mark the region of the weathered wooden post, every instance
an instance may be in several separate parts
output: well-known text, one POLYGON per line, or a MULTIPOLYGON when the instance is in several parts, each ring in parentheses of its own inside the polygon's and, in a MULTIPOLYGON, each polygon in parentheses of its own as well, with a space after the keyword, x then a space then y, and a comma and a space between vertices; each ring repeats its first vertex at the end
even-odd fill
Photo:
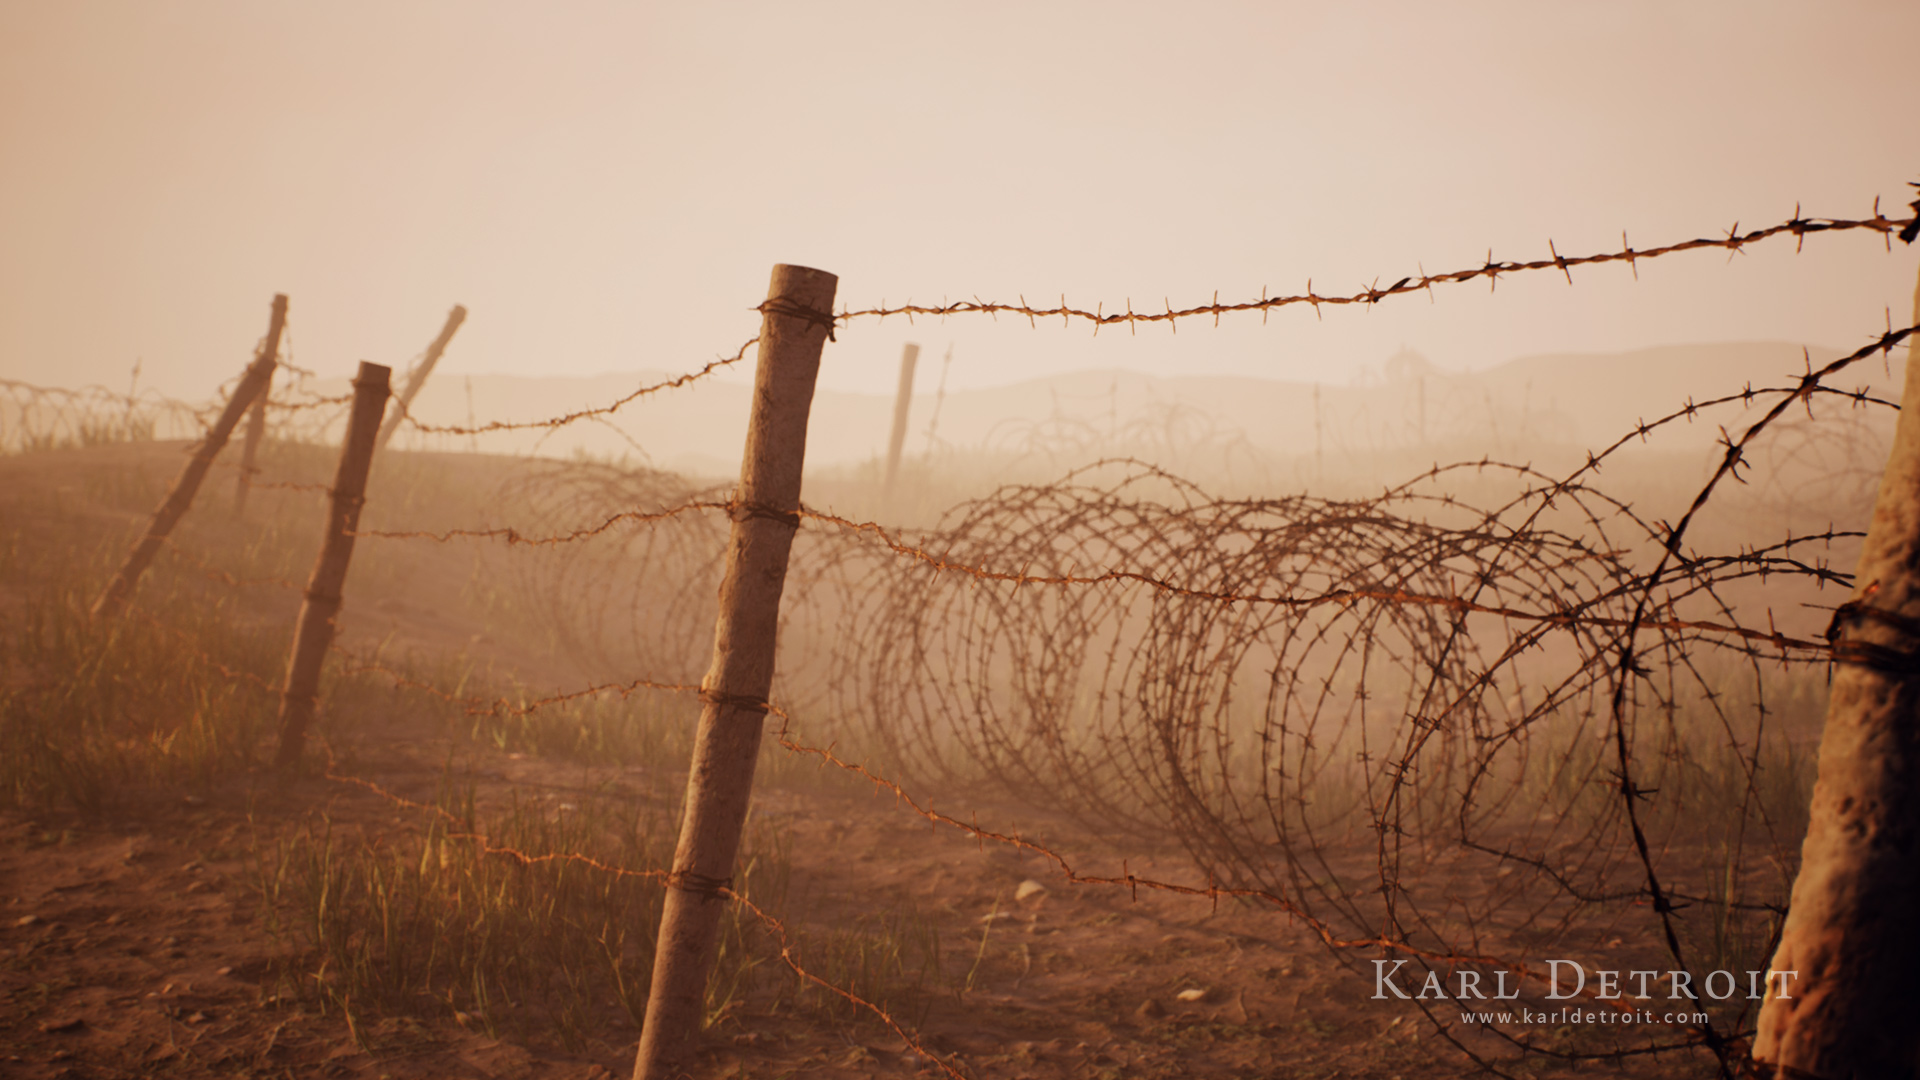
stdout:
POLYGON ((120 569, 93 604, 91 614, 94 619, 115 618, 123 609, 139 580, 181 518, 185 515, 216 456, 228 441, 243 412, 256 398, 264 396, 271 380, 287 310, 287 296, 277 293, 272 301, 268 333, 217 420, 198 445, 151 520, 147 533, 133 548, 120 569))
POLYGON ((430 344, 420 364, 410 372, 405 387, 398 396, 395 406, 380 429, 376 445, 383 448, 394 434, 410 406, 455 334, 467 317, 467 309, 457 303, 450 311, 440 332, 430 344))
POLYGON ((351 414, 336 476, 330 492, 330 507, 322 545, 300 611, 279 713, 279 743, 274 766, 284 770, 296 763, 303 749, 307 729, 314 715, 321 671, 335 631, 334 620, 342 605, 342 590, 350 560, 382 414, 389 397, 390 368, 362 361, 355 379, 351 414))
MULTIPOLYGON (((1766 1074, 1796 1080, 1859 1080, 1920 1076, 1920 913, 1915 910, 1920 891, 1920 339, 1909 338, 1905 384, 1893 447, 1877 496, 1849 602, 1836 611, 1831 630, 1835 662, 1807 833, 1779 948, 1773 957, 1752 1055, 1766 1074)), ((1916 282, 1914 319, 1920 324, 1920 286, 1916 282)))
POLYGON ((634 1074, 638 1080, 673 1080, 681 1074, 698 1038, 703 1017, 705 988, 720 921, 748 806, 773 672, 779 604, 797 517, 810 406, 823 345, 830 337, 837 276, 819 270, 782 264, 774 267, 759 341, 755 387, 739 485, 732 501, 732 524, 710 668, 702 682, 703 706, 689 773, 684 814, 661 922, 651 987, 634 1074))
POLYGON ((903 350, 882 495, 883 503, 890 503, 906 434, 919 344, 906 343, 903 350))

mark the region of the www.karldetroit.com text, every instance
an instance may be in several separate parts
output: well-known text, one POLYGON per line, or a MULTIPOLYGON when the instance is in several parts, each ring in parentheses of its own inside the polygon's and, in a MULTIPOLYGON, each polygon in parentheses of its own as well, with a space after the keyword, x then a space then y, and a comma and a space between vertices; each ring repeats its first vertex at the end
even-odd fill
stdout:
POLYGON ((1600 1010, 1564 1009, 1551 1012, 1523 1009, 1518 1012, 1461 1012, 1460 1019, 1463 1024, 1510 1024, 1514 1023, 1544 1025, 1597 1024, 1662 1024, 1677 1025, 1705 1023, 1709 1018, 1705 1012, 1669 1012, 1659 1016, 1648 1010, 1600 1010))
MULTIPOLYGON (((1510 1000, 1519 998, 1518 988, 1508 993, 1507 971, 1496 971, 1492 995, 1482 990, 1482 973, 1471 969, 1453 972, 1457 985, 1450 995, 1438 971, 1429 971, 1417 991, 1410 993, 1395 981, 1397 973, 1409 960, 1395 961, 1375 960, 1375 1000, 1510 1000)), ((1594 998, 1601 1000, 1621 1000, 1625 983, 1638 982, 1637 990, 1629 996, 1639 1000, 1650 1000, 1649 982, 1670 981, 1669 1000, 1700 1000, 1693 988, 1691 971, 1628 970, 1624 977, 1619 970, 1594 970, 1594 998)), ((1565 1000, 1583 993, 1589 973, 1578 961, 1549 960, 1549 1000, 1565 1000), (1563 968, 1573 981, 1571 989, 1561 991, 1563 968)), ((1781 999, 1790 999, 1789 988, 1798 971, 1747 971, 1748 999, 1762 1000, 1770 988, 1781 999)), ((1702 990, 1712 1000, 1727 1000, 1738 991, 1738 980, 1733 972, 1715 969, 1702 979, 1702 990)))

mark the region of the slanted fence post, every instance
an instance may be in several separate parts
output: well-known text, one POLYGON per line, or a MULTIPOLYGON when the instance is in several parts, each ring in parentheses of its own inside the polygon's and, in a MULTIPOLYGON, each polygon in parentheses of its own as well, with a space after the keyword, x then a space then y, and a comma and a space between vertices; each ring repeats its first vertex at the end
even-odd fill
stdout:
POLYGON ((456 332, 466 319, 468 313, 464 306, 456 304, 450 311, 440 332, 430 344, 419 365, 410 372, 405 386, 398 396, 394 407, 379 431, 376 447, 384 447, 393 435, 456 332))
POLYGON ((335 632, 334 621, 342 606, 342 590, 348 569, 381 418, 389 397, 390 368, 362 361, 353 383, 354 395, 348 428, 330 498, 330 506, 322 547, 309 582, 299 616, 279 713, 279 743, 274 766, 286 770, 298 760, 315 710, 321 671, 335 632))
POLYGON ((277 293, 272 301, 268 333, 217 420, 197 446, 152 519, 145 535, 136 545, 90 609, 94 619, 113 619, 122 611, 143 574, 189 507, 219 451, 225 446, 246 409, 256 398, 265 396, 272 377, 287 310, 287 296, 277 293))
POLYGON ((882 494, 883 504, 890 505, 906 436, 919 344, 907 343, 903 348, 898 386, 882 494))
MULTIPOLYGON (((1752 1054, 1770 1077, 1914 1077, 1920 1057, 1920 980, 1920 923, 1914 904, 1920 893, 1920 338, 1909 337, 1905 386, 1892 450, 1877 495, 1849 602, 1837 610, 1830 633, 1835 661, 1807 833, 1778 949, 1773 957, 1752 1054)), ((1920 324, 1920 286, 1916 282, 1914 320, 1920 324)))
POLYGON ((702 709, 688 779, 684 816, 670 876, 635 1073, 637 1080, 675 1080, 695 1048, 703 1020, 705 988, 747 811, 773 674, 779 603, 798 516, 803 460, 810 408, 823 345, 831 334, 836 275, 785 264, 774 266, 759 342, 754 392, 739 485, 732 501, 732 524, 710 668, 701 685, 702 709))

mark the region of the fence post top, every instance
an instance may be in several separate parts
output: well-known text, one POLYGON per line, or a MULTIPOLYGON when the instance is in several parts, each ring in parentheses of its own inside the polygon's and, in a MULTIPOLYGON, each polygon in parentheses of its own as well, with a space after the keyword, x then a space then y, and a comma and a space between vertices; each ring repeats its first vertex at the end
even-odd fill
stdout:
POLYGON ((387 366, 377 364, 367 361, 361 361, 355 377, 352 383, 357 387, 364 384, 385 387, 390 384, 391 368, 387 366))
POLYGON ((816 284, 823 286, 837 285, 837 275, 830 272, 796 264, 782 264, 775 264, 772 270, 772 280, 777 283, 784 278, 799 283, 816 284))

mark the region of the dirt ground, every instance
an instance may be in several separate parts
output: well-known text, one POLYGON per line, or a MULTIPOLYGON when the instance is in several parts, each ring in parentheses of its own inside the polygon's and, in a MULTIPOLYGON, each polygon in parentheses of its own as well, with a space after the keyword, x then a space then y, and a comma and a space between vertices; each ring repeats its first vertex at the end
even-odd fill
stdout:
MULTIPOLYGON (((985 954, 972 990, 937 997, 915 1030, 922 1044, 982 1076, 1455 1076, 1465 1062, 1439 1051, 1410 1016, 1368 1000, 1366 977, 1337 967, 1286 920, 1239 910, 1213 915, 1206 902, 1061 887, 1015 902, 1015 890, 1043 867, 1005 851, 986 850, 952 830, 932 837, 883 798, 765 792, 760 811, 791 821, 796 874, 848 911, 908 899, 936 916, 958 964, 987 928, 985 954)), ((364 1031, 275 998, 274 945, 259 929, 258 900, 248 883, 253 835, 324 804, 335 822, 402 820, 383 799, 315 781, 294 790, 234 792, 199 805, 155 806, 135 820, 86 822, 8 817, 0 841, 0 887, 5 903, 0 1018, 8 1074, 25 1077, 242 1076, 593 1077, 630 1072, 638 1032, 623 1023, 581 1056, 489 1038, 455 1021, 382 1020, 364 1031)), ((931 1074, 927 1063, 878 1023, 854 1023, 837 1030, 749 1011, 710 1042, 700 1071, 709 1076, 859 1076, 931 1074)), ((535 782, 540 766, 502 761, 495 784, 535 782)), ((398 758, 382 774, 407 770, 398 758)))
MULTIPOLYGON (((939 932, 944 974, 907 1021, 919 1042, 973 1078, 1123 1077, 1453 1077, 1475 1070, 1410 1003, 1375 1000, 1366 958, 1343 967, 1305 928, 1270 910, 1123 888, 1069 885, 1042 859, 936 826, 855 778, 828 778, 759 790, 755 813, 790 838, 793 907, 822 925, 892 908, 919 911, 939 932)), ((0 1075, 35 1080, 135 1077, 599 1077, 630 1074, 639 1031, 622 1012, 601 1010, 604 1027, 581 1051, 565 1052, 543 1040, 491 1035, 465 1014, 347 1018, 302 1004, 275 975, 283 949, 263 924, 256 880, 262 846, 324 813, 337 829, 372 834, 411 827, 418 814, 365 787, 315 777, 290 784, 259 774, 231 777, 201 796, 162 792, 136 797, 110 815, 0 812, 0 1075)), ((758 1009, 751 998, 710 1035, 695 1072, 708 1077, 850 1077, 943 1075, 893 1032, 872 1019, 831 1023, 758 1009)), ((126 531, 177 462, 177 448, 105 448, 0 460, 0 505, 13 514, 58 514, 65 528, 126 531), (133 469, 146 479, 124 491, 107 479, 133 469)), ((938 808, 987 827, 1042 838, 1090 874, 1132 873, 1205 885, 1174 848, 1097 835, 1080 826, 977 796, 935 797, 938 808)), ((464 743, 459 748, 479 802, 558 805, 585 791, 645 798, 660 785, 645 767, 590 769, 464 743)), ((364 727, 354 747, 355 774, 398 796, 426 799, 443 774, 455 737, 400 714, 364 727)), ((397 593, 376 604, 349 598, 346 634, 364 640, 403 634, 419 645, 467 648, 488 634, 397 593)), ((276 595, 259 607, 264 616, 286 617, 295 599, 276 595)), ((398 576, 427 591, 450 586, 424 573, 398 576)), ((1557 1075, 1566 1070, 1528 1062, 1510 1075, 1557 1075)), ((17 611, 23 582, 12 580, 4 606, 17 611)), ((1693 1075, 1699 1065, 1674 1061, 1675 1075, 1693 1075)))

